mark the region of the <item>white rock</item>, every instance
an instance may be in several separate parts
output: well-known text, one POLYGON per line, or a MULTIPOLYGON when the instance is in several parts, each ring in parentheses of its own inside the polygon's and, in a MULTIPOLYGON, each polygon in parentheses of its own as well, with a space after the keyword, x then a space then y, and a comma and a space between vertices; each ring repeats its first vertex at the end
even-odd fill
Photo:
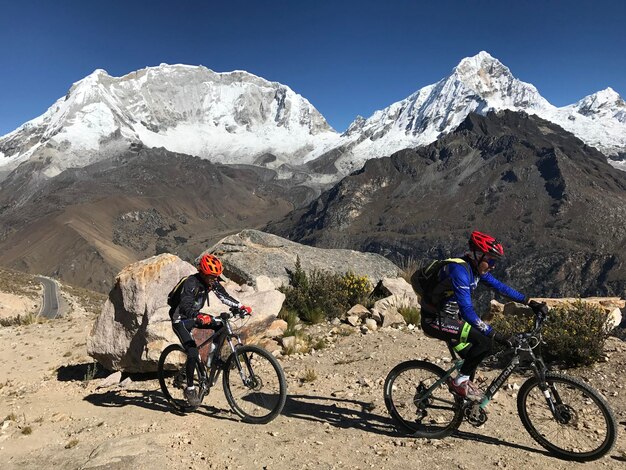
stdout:
POLYGON ((104 378, 97 387, 97 389, 104 388, 108 388, 119 384, 121 379, 122 374, 120 371, 116 371, 104 378))
POLYGON ((377 323, 374 319, 370 318, 369 318, 365 320, 365 325, 368 329, 372 331, 376 331, 378 327, 377 324, 377 323))

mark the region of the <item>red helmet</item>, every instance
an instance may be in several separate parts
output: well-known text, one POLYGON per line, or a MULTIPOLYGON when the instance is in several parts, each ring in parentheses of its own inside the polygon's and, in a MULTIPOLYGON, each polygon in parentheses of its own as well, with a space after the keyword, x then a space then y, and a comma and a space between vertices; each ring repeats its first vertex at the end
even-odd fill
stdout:
POLYGON ((197 264, 197 268, 199 272, 206 275, 217 276, 221 275, 223 271, 223 266, 220 260, 215 256, 211 254, 203 254, 198 260, 197 264))
POLYGON ((504 256, 503 246, 492 236, 474 230, 471 235, 469 241, 469 246, 472 251, 479 251, 485 254, 488 254, 498 258, 504 256))

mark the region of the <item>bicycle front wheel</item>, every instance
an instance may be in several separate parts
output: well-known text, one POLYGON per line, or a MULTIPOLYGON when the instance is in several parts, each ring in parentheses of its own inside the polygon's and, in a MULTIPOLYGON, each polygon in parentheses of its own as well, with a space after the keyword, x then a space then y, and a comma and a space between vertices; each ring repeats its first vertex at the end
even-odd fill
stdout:
POLYGON ((274 356, 262 348, 251 345, 238 347, 226 360, 222 380, 226 398, 233 411, 245 422, 257 424, 264 424, 275 418, 282 410, 285 404, 287 391, 286 382, 283 370, 274 356))
POLYGON ((548 390, 556 408, 553 414, 535 376, 529 379, 520 388, 517 400, 518 412, 524 426, 531 436, 542 446, 560 458, 579 461, 591 461, 601 457, 610 451, 616 440, 616 422, 613 414, 605 400, 592 388, 580 380, 563 374, 549 372, 545 375, 548 390))
POLYGON ((425 361, 413 360, 401 363, 391 370, 385 381, 384 388, 384 398, 387 409, 401 429, 417 437, 436 438, 443 438, 454 432, 459 426, 463 418, 461 408, 462 400, 451 393, 444 382, 429 393, 429 389, 447 373, 442 368, 425 361))
MULTIPOLYGON (((182 346, 178 344, 171 344, 163 350, 159 359, 158 368, 158 376, 161 389, 165 397, 173 408, 178 411, 183 413, 195 410, 197 406, 190 406, 184 395, 184 390, 187 386, 186 367, 187 354, 182 346)), ((197 389, 200 389, 199 373, 197 367, 193 382, 197 389)))

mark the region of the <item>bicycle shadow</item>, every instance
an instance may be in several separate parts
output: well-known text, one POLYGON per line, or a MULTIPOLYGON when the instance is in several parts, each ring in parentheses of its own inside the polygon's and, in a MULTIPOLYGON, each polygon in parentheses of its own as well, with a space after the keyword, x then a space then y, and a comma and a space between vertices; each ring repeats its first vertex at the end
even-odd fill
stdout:
POLYGON ((525 445, 507 441, 499 438, 476 433, 457 430, 451 436, 459 439, 473 441, 496 446, 502 446, 542 455, 547 457, 558 458, 546 450, 527 446, 525 445))
MULTIPOLYGON (((300 395, 290 395, 281 414, 286 417, 321 423, 326 423, 338 428, 352 428, 371 433, 397 438, 416 439, 412 435, 399 431, 390 417, 378 415, 368 410, 369 403, 356 400, 322 396, 300 395)), ((551 457, 555 457, 544 449, 535 448, 494 437, 471 432, 457 430, 451 437, 497 446, 502 446, 551 457)))
POLYGON ((172 407, 162 393, 160 389, 148 389, 140 387, 141 381, 133 381, 133 386, 126 388, 107 389, 101 392, 95 391, 82 399, 96 406, 118 408, 116 407, 134 406, 148 410, 169 413, 179 416, 185 416, 191 414, 199 414, 220 420, 233 421, 238 421, 229 415, 231 413, 230 409, 222 409, 209 405, 203 404, 194 411, 186 412, 182 412, 172 407))

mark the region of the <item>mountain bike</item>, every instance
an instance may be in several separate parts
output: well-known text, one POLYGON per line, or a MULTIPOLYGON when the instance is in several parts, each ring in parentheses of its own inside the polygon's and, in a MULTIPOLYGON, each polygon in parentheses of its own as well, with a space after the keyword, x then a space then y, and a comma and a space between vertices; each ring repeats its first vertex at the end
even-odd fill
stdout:
MULTIPOLYGON (((213 351, 205 360, 198 361, 194 375, 194 385, 199 388, 201 402, 209 393, 211 388, 216 385, 221 372, 222 384, 226 399, 233 411, 245 422, 257 424, 265 424, 275 418, 283 409, 286 399, 287 390, 284 372, 275 357, 263 348, 253 345, 243 345, 239 335, 233 330, 230 320, 235 317, 242 318, 246 315, 233 307, 229 312, 223 312, 208 326, 216 332, 198 346, 198 350, 208 345, 213 351)), ((179 344, 171 344, 164 349, 159 359, 158 368, 158 376, 161 389, 167 400, 176 411, 184 413, 193 411, 198 407, 189 405, 183 394, 187 384, 186 369, 185 365, 187 356, 183 347, 179 344)))
POLYGON ((443 438, 455 432, 464 419, 477 428, 487 421, 486 407, 511 374, 517 369, 530 369, 534 374, 521 385, 517 397, 517 411, 525 428, 535 441, 559 458, 578 461, 589 461, 597 459, 608 453, 616 442, 617 427, 614 415, 604 398, 590 386, 579 379, 549 370, 545 364, 537 347, 542 343, 541 328, 546 316, 537 316, 532 331, 515 334, 513 345, 491 357, 511 355, 510 361, 487 388, 483 400, 479 402, 472 402, 453 393, 448 386, 454 372, 460 369, 463 363, 449 346, 454 365, 447 371, 427 361, 412 360, 401 363, 391 370, 384 383, 384 398, 387 409, 400 429, 417 437, 434 438, 443 438))

